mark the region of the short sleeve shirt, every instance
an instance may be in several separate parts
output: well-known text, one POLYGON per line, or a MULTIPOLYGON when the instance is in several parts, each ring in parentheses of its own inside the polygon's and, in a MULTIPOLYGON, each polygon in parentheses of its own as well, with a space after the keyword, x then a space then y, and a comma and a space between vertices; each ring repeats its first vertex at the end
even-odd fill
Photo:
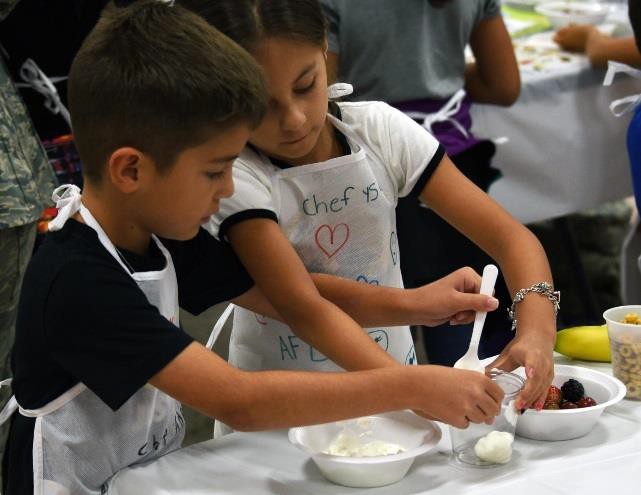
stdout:
MULTIPOLYGON (((423 128, 401 112, 382 102, 356 102, 354 103, 339 103, 340 114, 341 119, 367 148, 368 152, 375 153, 385 168, 385 172, 392 180, 397 198, 413 194, 418 195, 443 157, 444 151, 436 139, 423 128)), ((278 220, 279 212, 274 202, 274 180, 281 167, 255 150, 246 147, 234 164, 233 175, 236 189, 234 195, 221 201, 219 212, 213 216, 206 228, 214 235, 223 240, 230 226, 247 218, 264 217, 278 220)))
POLYGON ((354 86, 353 100, 381 100, 394 103, 418 99, 446 99, 464 86, 465 50, 474 27, 484 20, 500 14, 500 0, 451 0, 442 7, 436 8, 427 0, 321 0, 329 25, 329 51, 339 55, 338 79, 354 86))

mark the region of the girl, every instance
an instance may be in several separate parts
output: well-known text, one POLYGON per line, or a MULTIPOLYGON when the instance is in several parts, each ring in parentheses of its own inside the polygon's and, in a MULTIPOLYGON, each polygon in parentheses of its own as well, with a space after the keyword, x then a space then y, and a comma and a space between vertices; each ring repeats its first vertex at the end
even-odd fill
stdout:
MULTIPOLYGON (((448 156, 464 175, 486 192, 499 173, 491 164, 496 148, 492 141, 478 137, 472 131, 472 104, 512 105, 520 92, 520 77, 512 43, 501 14, 500 0, 412 0, 405 2, 394 0, 321 0, 329 25, 328 74, 332 82, 336 76, 356 87, 350 101, 380 100, 390 104, 424 125, 444 147, 448 156), (465 47, 470 46, 475 62, 466 62, 465 47)), ((416 198, 409 196, 399 200, 396 212, 399 243, 403 256, 401 267, 405 286, 418 286, 466 265, 478 270, 492 261, 483 251, 416 198)), ((501 303, 499 310, 488 315, 480 349, 481 356, 498 354, 513 337, 506 310, 512 300, 502 276, 498 277, 495 294, 501 303)), ((446 324, 423 333, 423 341, 429 362, 452 365, 467 347, 471 335, 465 330, 453 335, 446 324)))
MULTIPOLYGON (((512 290, 523 289, 523 302, 518 305, 518 333, 492 366, 511 369, 524 364, 529 379, 516 405, 541 408, 553 373, 552 350, 555 339, 555 296, 551 287, 551 276, 545 253, 534 236, 467 179, 455 167, 437 142, 426 130, 400 112, 382 103, 332 103, 328 114, 326 67, 327 44, 324 18, 317 0, 182 0, 185 4, 249 51, 264 69, 271 97, 269 111, 234 166, 235 196, 223 202, 207 228, 215 235, 228 240, 259 287, 287 322, 296 321, 296 335, 286 326, 241 309, 236 313, 230 346, 230 362, 244 369, 267 369, 274 368, 328 370, 338 369, 321 352, 354 352, 337 328, 312 329, 322 317, 308 271, 331 273, 368 283, 401 287, 401 280, 394 211, 398 198, 414 194, 498 261, 512 290)), ((413 365, 416 360, 408 327, 370 329, 370 336, 399 362, 413 365)), ((332 87, 330 96, 345 88, 332 87)))

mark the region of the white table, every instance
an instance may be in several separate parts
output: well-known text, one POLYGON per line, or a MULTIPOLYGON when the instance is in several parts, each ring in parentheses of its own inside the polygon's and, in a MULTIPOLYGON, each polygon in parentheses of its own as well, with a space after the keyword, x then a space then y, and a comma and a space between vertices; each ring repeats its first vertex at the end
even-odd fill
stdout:
MULTIPOLYGON (((538 442, 517 437, 514 457, 510 464, 500 468, 480 470, 455 466, 449 462, 449 440, 446 429, 438 450, 417 458, 408 475, 401 481, 388 487, 366 490, 341 487, 326 481, 309 458, 289 443, 284 431, 256 433, 237 433, 191 446, 168 455, 146 466, 126 470, 117 475, 109 491, 110 495, 136 494, 155 495, 178 494, 200 495, 227 494, 258 495, 328 495, 370 493, 384 495, 439 495, 478 494, 507 495, 603 495, 607 493, 619 495, 638 494, 641 483, 641 402, 625 400, 604 412, 594 430, 583 438, 560 442, 538 442)), ((609 372, 609 365, 574 362, 578 364, 609 372)), ((557 363, 566 363, 565 358, 557 358, 557 363)))
POLYGON ((629 117, 616 118, 609 111, 609 103, 614 99, 641 92, 640 81, 619 74, 611 87, 602 87, 604 71, 592 69, 584 56, 581 61, 539 73, 521 70, 522 88, 518 101, 510 108, 482 105, 473 105, 472 112, 475 135, 490 138, 508 136, 509 142, 499 147, 493 165, 502 171, 503 177, 491 186, 489 193, 512 214, 524 223, 557 217, 631 195, 632 191, 625 140, 629 117))

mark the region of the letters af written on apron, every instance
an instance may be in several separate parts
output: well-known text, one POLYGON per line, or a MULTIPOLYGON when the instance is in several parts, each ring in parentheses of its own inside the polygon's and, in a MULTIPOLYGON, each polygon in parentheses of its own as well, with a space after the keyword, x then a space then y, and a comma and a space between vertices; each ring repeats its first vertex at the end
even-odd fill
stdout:
MULTIPOLYGON (((402 288, 402 281, 395 223, 395 208, 397 201, 397 190, 387 170, 378 159, 343 122, 329 115, 332 122, 348 139, 357 152, 323 162, 276 171, 272 180, 274 203, 281 227, 309 271, 343 276, 365 283, 402 288)), ((288 326, 241 308, 236 308, 229 353, 229 362, 243 370, 286 369, 332 371, 341 369, 318 351, 294 335, 288 326)), ((416 364, 416 355, 408 327, 368 329, 368 335, 400 363, 416 364)), ((261 156, 266 165, 273 167, 267 157, 261 156)))
MULTIPOLYGON (((104 483, 116 472, 131 465, 152 460, 180 447, 184 434, 184 420, 179 402, 150 385, 144 386, 116 411, 114 412, 83 384, 79 383, 56 399, 38 410, 18 409, 23 416, 36 417, 33 450, 34 472, 34 493, 39 495, 98 494, 105 490, 104 483)), ((176 276, 170 254, 154 236, 154 241, 166 258, 166 267, 160 271, 131 273, 123 263, 114 246, 89 211, 81 204, 79 190, 74 186, 63 186, 54 192, 60 212, 53 227, 56 231, 78 210, 86 224, 95 230, 102 245, 132 277, 148 299, 164 317, 178 325, 178 305, 176 276)))

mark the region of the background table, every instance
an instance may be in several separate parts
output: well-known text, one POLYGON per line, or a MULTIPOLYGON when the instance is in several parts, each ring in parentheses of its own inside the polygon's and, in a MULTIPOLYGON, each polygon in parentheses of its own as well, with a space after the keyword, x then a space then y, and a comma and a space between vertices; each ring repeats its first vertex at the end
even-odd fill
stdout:
MULTIPOLYGON (((150 495, 183 494, 197 495, 228 494, 259 495, 328 495, 369 493, 383 495, 427 494, 434 495, 480 494, 507 495, 601 495, 608 493, 619 495, 638 494, 641 481, 641 402, 624 400, 604 412, 594 430, 583 438, 559 442, 540 442, 516 437, 514 458, 509 465, 498 468, 480 470, 453 465, 449 459, 449 437, 446 427, 438 449, 419 457, 403 480, 390 486, 367 490, 342 487, 325 480, 311 460, 303 453, 289 443, 285 431, 254 433, 237 433, 191 446, 168 455, 144 467, 131 468, 119 473, 111 484, 109 495, 140 494, 150 495)), ((572 362, 608 372, 610 365, 572 362)), ((566 358, 557 358, 558 363, 567 363, 566 358)))
MULTIPOLYGON (((619 74, 610 88, 601 86, 605 71, 593 69, 585 56, 565 54, 558 64, 550 63, 543 67, 523 64, 523 57, 519 57, 522 85, 520 97, 512 107, 505 108, 489 105, 476 105, 472 106, 473 130, 476 135, 490 138, 507 137, 510 141, 499 147, 493 165, 502 171, 503 177, 493 184, 489 192, 493 197, 522 222, 527 223, 561 216, 631 195, 632 191, 625 140, 629 117, 616 118, 610 113, 609 105, 612 100, 641 92, 641 81, 619 74)), ((524 45, 557 48, 551 40, 553 33, 549 31, 514 40, 517 48, 524 45)), ((604 29, 625 31, 629 27, 621 26, 627 15, 614 11, 604 29)))

